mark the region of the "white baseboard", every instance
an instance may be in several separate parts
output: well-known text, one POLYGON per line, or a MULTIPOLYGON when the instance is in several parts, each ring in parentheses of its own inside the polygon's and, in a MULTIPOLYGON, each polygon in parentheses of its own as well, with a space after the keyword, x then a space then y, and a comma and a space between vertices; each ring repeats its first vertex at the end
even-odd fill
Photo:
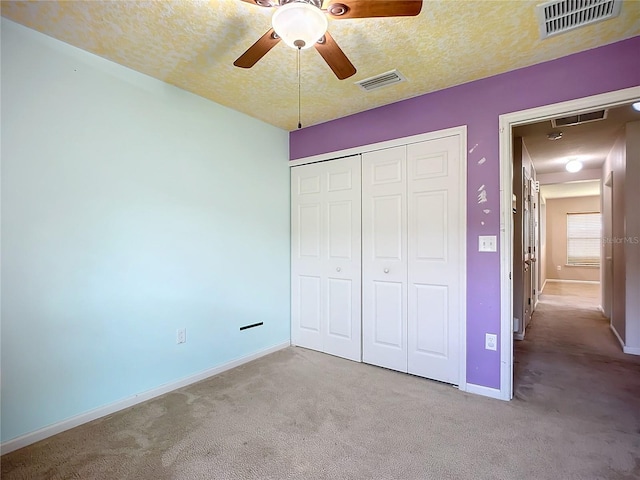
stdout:
POLYGON ((547 282, 560 283, 569 283, 588 284, 600 284, 600 281, 575 280, 555 279, 548 279, 545 281, 545 285, 547 282))
POLYGON ((609 326, 612 332, 613 332, 620 344, 623 349, 625 348, 624 342, 621 338, 614 326, 610 322, 609 326))
POLYGON ((624 346, 623 348, 623 352, 626 354, 636 355, 640 355, 640 347, 634 347, 624 346))
POLYGON ((466 383, 466 392, 479 395, 488 397, 500 400, 509 400, 511 399, 505 398, 501 390, 483 386, 474 384, 466 383))
POLYGON ((285 342, 230 361, 223 364, 163 385, 158 387, 83 413, 13 439, 0 444, 0 451, 2 455, 6 454, 67 430, 146 401, 172 391, 203 380, 290 346, 290 342, 285 342))
POLYGON ((610 324, 610 328, 618 340, 622 348, 623 352, 623 353, 627 354, 636 355, 640 355, 640 347, 634 347, 626 346, 615 328, 612 324, 610 324))
POLYGON ((544 281, 542 286, 540 290, 540 294, 541 293, 543 292, 548 280, 545 277, 545 281, 544 281))

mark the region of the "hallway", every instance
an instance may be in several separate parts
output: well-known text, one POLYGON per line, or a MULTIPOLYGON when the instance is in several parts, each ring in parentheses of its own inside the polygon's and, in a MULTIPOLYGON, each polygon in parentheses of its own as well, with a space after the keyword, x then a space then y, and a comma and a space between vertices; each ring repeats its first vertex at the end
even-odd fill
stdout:
POLYGON ((514 342, 514 396, 516 401, 526 402, 532 407, 545 411, 552 411, 603 423, 603 429, 612 429, 627 433, 640 434, 640 357, 622 353, 619 342, 609 327, 609 321, 599 312, 600 293, 598 284, 561 283, 547 282, 524 340, 514 342))

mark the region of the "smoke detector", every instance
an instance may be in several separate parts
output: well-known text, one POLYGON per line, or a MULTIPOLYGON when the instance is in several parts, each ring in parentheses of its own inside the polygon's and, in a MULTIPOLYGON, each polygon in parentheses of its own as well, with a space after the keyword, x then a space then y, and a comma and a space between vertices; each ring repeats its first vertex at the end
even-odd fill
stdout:
POLYGON ((559 132, 551 132, 547 134, 547 139, 553 141, 561 139, 563 135, 563 132, 561 131, 557 131, 559 132))

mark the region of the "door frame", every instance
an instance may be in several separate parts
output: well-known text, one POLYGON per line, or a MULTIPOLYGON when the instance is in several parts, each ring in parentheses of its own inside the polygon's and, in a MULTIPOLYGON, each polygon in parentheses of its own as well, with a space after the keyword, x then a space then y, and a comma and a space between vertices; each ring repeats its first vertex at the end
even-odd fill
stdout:
POLYGON ((499 116, 500 172, 500 291, 501 304, 500 308, 501 326, 500 357, 500 400, 510 400, 513 396, 513 285, 511 279, 513 243, 512 196, 513 146, 513 127, 548 120, 561 115, 575 115, 595 109, 616 107, 636 101, 640 98, 640 86, 620 90, 505 114, 499 116))
POLYGON ((459 182, 461 213, 458 227, 461 233, 461 242, 459 254, 460 265, 464 266, 459 273, 459 282, 461 294, 459 304, 461 318, 459 328, 459 379, 458 388, 463 391, 467 391, 466 370, 467 344, 466 338, 467 330, 467 213, 467 126, 463 125, 446 129, 364 145, 330 152, 294 160, 289 162, 290 167, 332 160, 348 156, 384 149, 452 136, 459 136, 460 159, 461 165, 459 182))

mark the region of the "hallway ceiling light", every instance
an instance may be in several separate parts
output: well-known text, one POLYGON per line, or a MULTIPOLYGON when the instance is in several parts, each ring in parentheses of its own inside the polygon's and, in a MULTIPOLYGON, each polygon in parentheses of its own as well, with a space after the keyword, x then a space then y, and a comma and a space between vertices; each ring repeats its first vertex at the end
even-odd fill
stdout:
POLYGON ((581 170, 583 166, 582 162, 574 159, 568 162, 567 163, 565 167, 567 171, 573 173, 577 172, 581 170))
POLYGON ((632 108, 637 111, 640 111, 640 102, 636 102, 632 104, 632 108))

